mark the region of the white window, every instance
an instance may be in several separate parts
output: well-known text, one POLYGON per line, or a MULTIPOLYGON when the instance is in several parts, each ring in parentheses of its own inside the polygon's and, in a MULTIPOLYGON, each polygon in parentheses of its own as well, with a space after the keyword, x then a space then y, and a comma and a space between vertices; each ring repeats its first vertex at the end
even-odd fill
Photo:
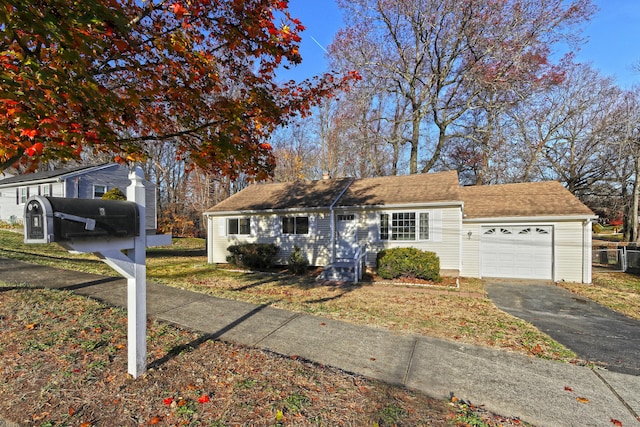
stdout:
POLYGON ((17 204, 25 204, 27 201, 29 197, 29 188, 27 187, 19 187, 17 190, 17 204))
POLYGON ((227 235, 250 235, 250 218, 231 218, 227 220, 227 235))
POLYGON ((94 185, 94 191, 93 198, 96 199, 100 199, 107 191, 107 186, 103 185, 94 185))
POLYGON ((400 212, 384 213, 380 214, 380 225, 379 229, 380 240, 414 241, 417 240, 430 240, 429 227, 429 212, 409 212, 400 212))
POLYGON ((282 230, 282 234, 309 234, 309 216, 299 216, 297 217, 281 217, 282 230))
POLYGON ((337 220, 340 221, 352 221, 355 219, 355 215, 353 214, 341 214, 337 215, 337 220))
POLYGON ((51 184, 42 184, 40 187, 40 195, 44 196, 46 197, 51 196, 51 184))
POLYGON ((429 213, 427 212, 422 212, 420 213, 419 214, 419 239, 422 240, 429 240, 430 237, 429 232, 429 213))

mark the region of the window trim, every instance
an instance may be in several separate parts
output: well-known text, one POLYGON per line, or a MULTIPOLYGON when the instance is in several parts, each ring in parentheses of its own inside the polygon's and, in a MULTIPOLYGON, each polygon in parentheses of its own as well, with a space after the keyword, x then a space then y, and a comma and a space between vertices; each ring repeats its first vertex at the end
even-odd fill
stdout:
POLYGON ((236 218, 227 218, 226 225, 226 236, 246 236, 251 235, 251 217, 238 217, 236 218), (236 223, 234 227, 235 231, 236 232, 232 232, 232 228, 231 223, 233 221, 236 223), (243 225, 242 222, 247 222, 243 225))
POLYGON ((46 197, 50 197, 52 192, 52 185, 50 184, 41 184, 39 188, 39 194, 42 196, 46 197))
MULTIPOLYGON (((428 242, 433 241, 432 225, 433 219, 432 211, 416 210, 409 210, 380 211, 378 215, 378 240, 385 242, 428 242), (413 239, 402 239, 394 238, 393 224, 394 220, 393 215, 409 215, 413 214, 413 239), (424 228, 422 222, 426 218, 426 229, 424 228)), ((396 221, 407 221, 407 218, 396 218, 396 221)))
POLYGON ((94 184, 93 187, 93 199, 99 199, 105 194, 109 191, 109 189, 107 185, 98 184, 94 184), (96 188, 98 187, 102 187, 104 188, 104 192, 99 196, 96 197, 96 188))
POLYGON ((29 195, 30 191, 28 186, 21 186, 16 189, 16 200, 18 205, 24 205, 27 201, 29 199, 29 195))
POLYGON ((285 216, 280 216, 280 228, 281 234, 286 236, 305 235, 310 235, 311 226, 310 228, 311 222, 309 215, 289 215, 285 216), (287 224, 286 230, 289 230, 292 225, 292 232, 285 232, 285 221, 290 222, 290 224, 287 224), (303 227, 304 232, 299 232, 299 227, 303 227), (306 224, 302 224, 302 220, 306 220, 306 224))

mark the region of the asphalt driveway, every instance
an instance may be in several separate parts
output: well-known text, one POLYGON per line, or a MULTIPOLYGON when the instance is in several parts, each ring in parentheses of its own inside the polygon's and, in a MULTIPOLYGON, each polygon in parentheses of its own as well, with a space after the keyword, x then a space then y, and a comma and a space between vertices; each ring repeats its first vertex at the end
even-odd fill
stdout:
POLYGON ((517 283, 506 281, 488 281, 485 286, 490 298, 498 308, 519 318, 534 324, 537 328, 572 350, 581 358, 602 366, 611 371, 640 376, 640 321, 629 318, 559 287, 545 284, 517 283))

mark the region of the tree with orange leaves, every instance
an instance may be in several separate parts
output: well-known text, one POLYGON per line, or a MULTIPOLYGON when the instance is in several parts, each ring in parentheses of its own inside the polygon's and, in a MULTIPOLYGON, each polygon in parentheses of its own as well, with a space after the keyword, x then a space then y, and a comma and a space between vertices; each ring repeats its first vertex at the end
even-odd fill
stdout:
POLYGON ((274 162, 270 146, 264 140, 274 129, 296 115, 305 115, 312 106, 358 75, 350 74, 343 78, 327 75, 302 82, 276 83, 275 76, 279 66, 298 64, 301 60, 298 50, 303 24, 288 13, 288 0, 100 0, 92 1, 60 0, 11 0, 0 3, 0 79, 2 86, 0 97, 0 171, 18 162, 34 169, 41 161, 80 159, 83 152, 105 152, 121 163, 145 158, 145 145, 170 141, 176 148, 177 157, 214 173, 234 177, 241 173, 261 179, 272 173, 274 162))

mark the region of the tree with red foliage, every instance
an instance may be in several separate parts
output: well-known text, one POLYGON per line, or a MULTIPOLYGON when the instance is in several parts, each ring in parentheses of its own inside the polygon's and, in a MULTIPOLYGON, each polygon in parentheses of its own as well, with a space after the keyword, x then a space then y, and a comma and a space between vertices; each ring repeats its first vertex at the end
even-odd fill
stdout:
POLYGON ((3 89, 0 95, 0 171, 18 162, 33 169, 42 161, 80 159, 83 151, 110 153, 117 162, 139 161, 145 157, 145 145, 169 141, 175 145, 178 159, 186 160, 213 173, 234 177, 241 173, 261 179, 272 173, 274 161, 270 145, 264 142, 272 130, 296 115, 306 115, 311 107, 356 76, 352 74, 341 79, 329 74, 302 82, 277 83, 275 78, 278 67, 298 64, 302 60, 298 50, 303 24, 288 13, 288 0, 179 0, 171 1, 107 0, 85 1, 55 0, 11 0, 0 5, 0 79, 3 89))

